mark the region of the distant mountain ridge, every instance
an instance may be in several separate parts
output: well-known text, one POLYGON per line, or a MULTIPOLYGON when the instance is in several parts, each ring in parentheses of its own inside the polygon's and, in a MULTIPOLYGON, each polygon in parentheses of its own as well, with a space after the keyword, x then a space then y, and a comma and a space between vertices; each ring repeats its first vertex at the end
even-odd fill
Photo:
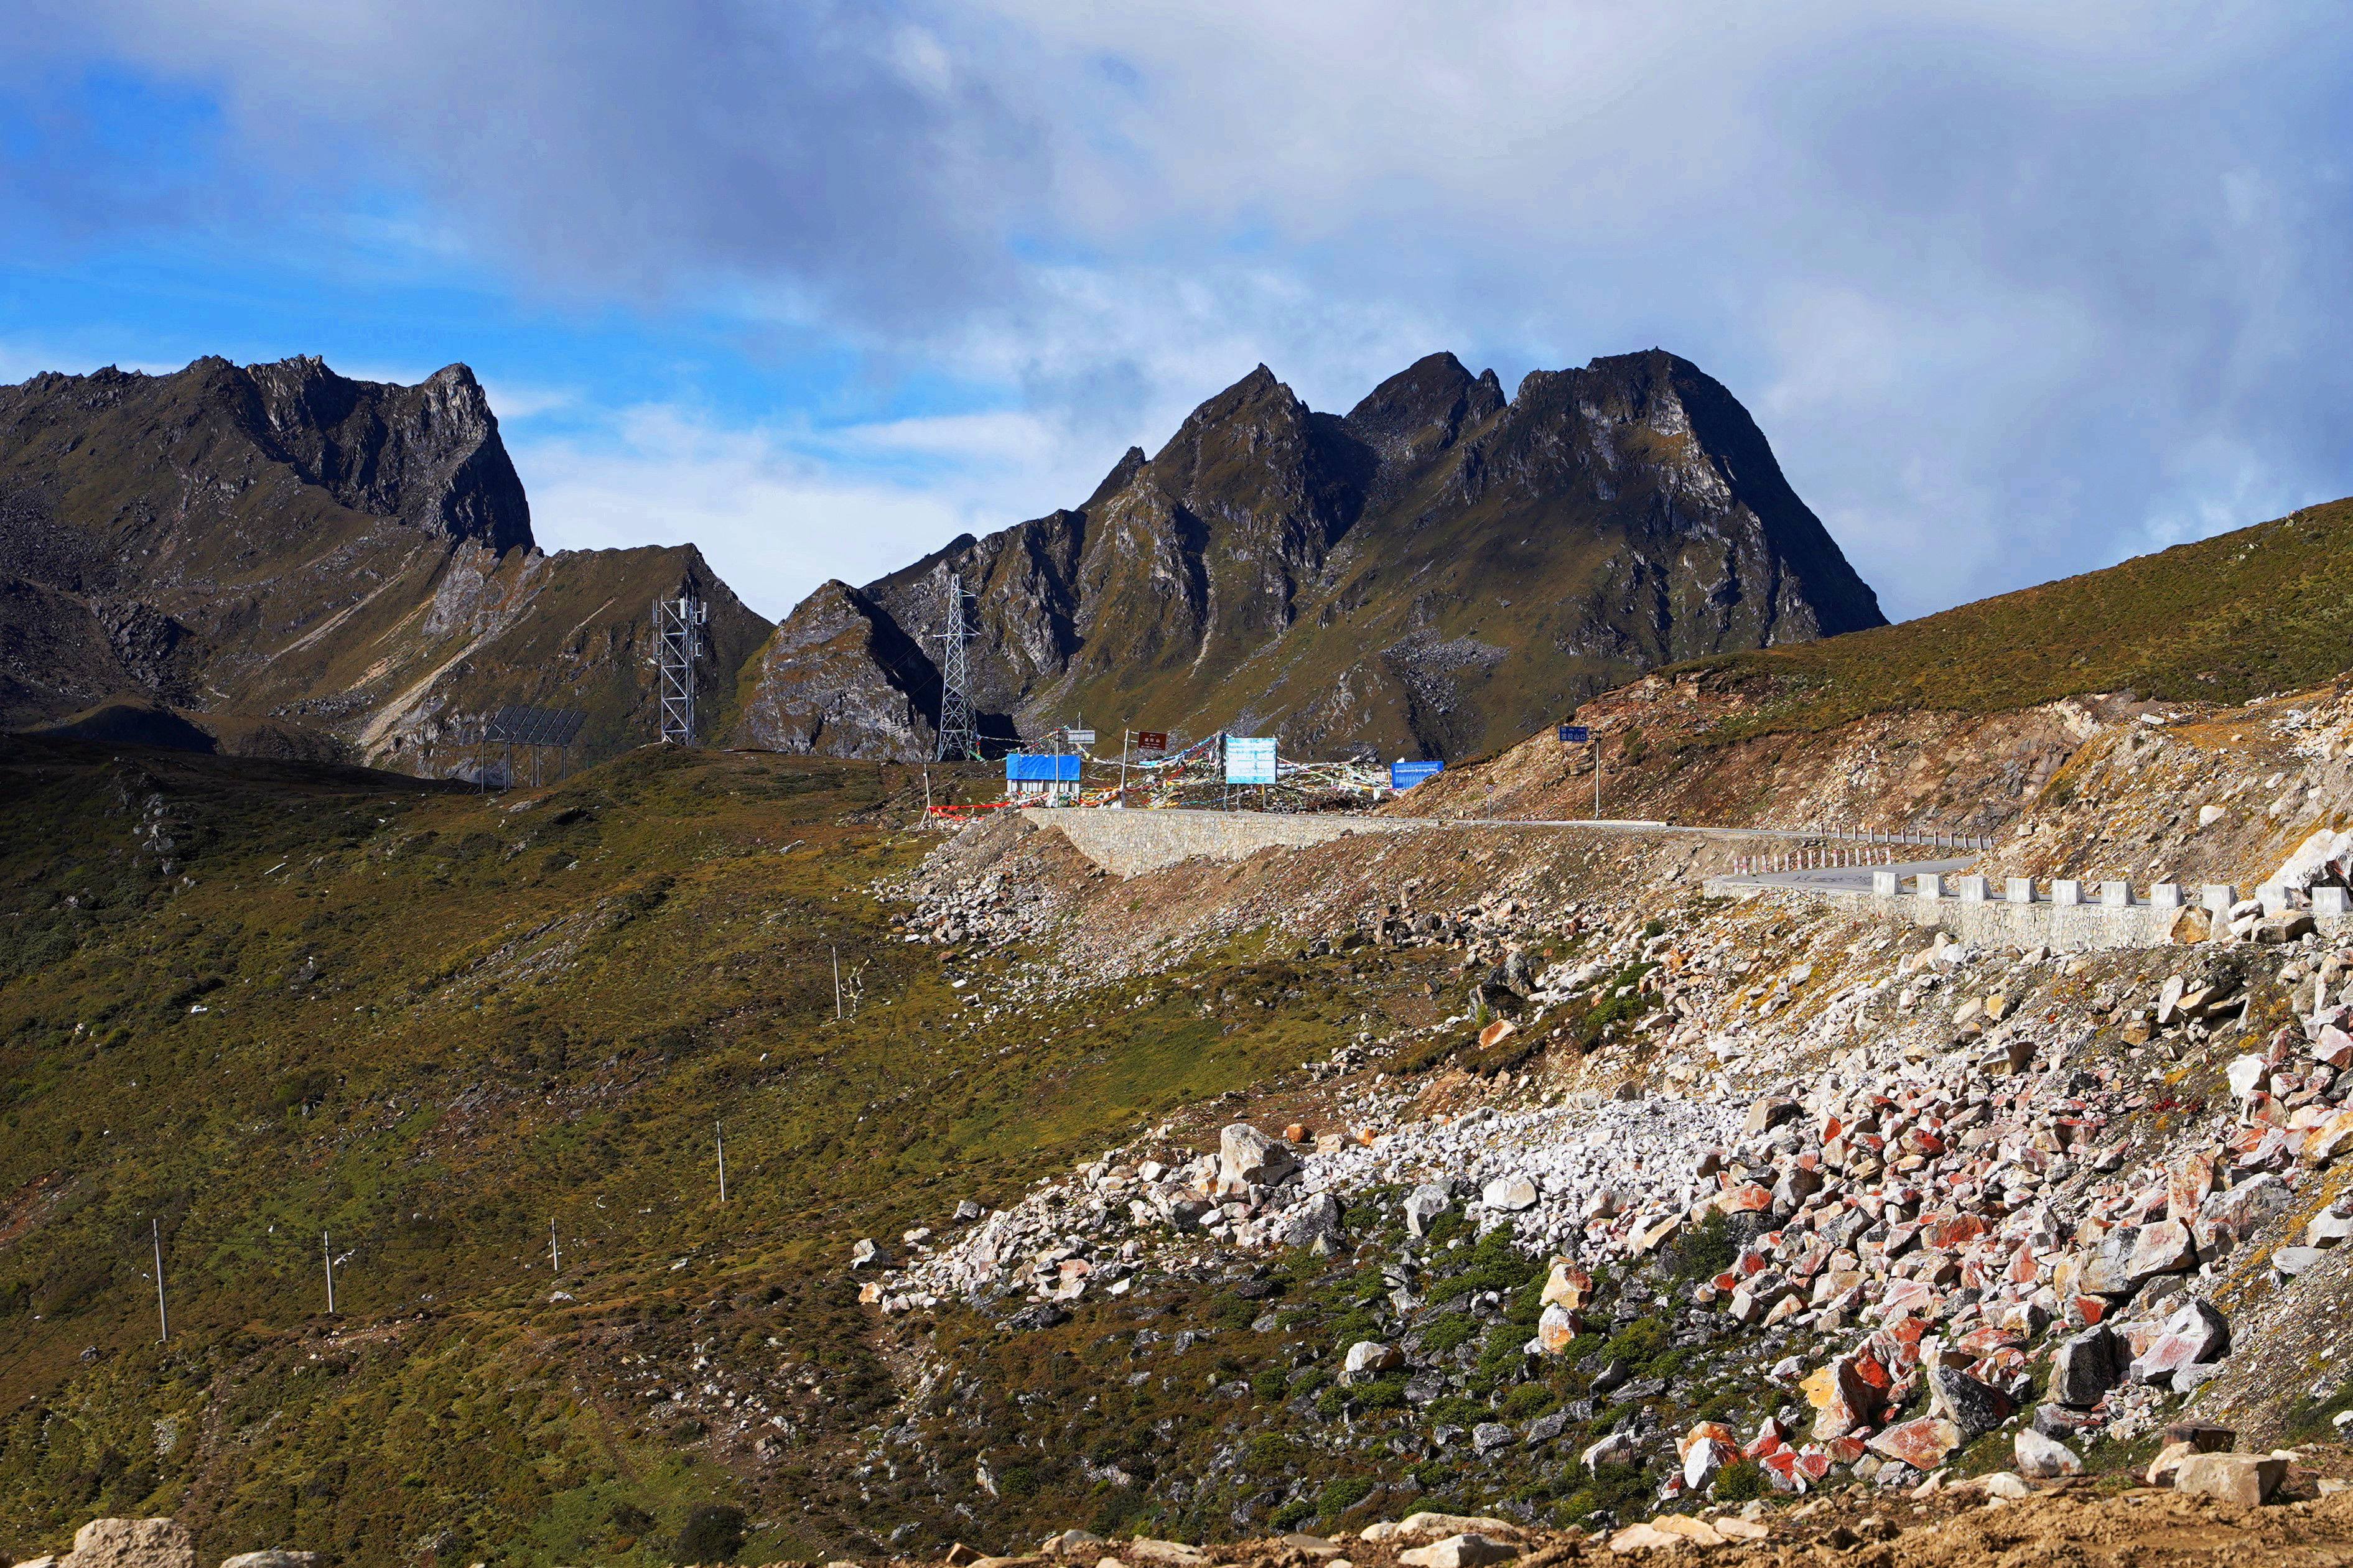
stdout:
POLYGON ((692 547, 543 553, 533 539, 528 502, 483 390, 467 366, 454 363, 410 388, 349 380, 311 356, 244 367, 210 356, 168 375, 47 374, 0 390, 0 721, 17 727, 58 719, 117 695, 153 700, 186 711, 265 717, 320 732, 368 762, 438 773, 461 765, 475 720, 504 702, 579 707, 590 713, 583 748, 596 756, 649 738, 646 620, 652 599, 690 585, 711 601, 712 657, 703 672, 717 733, 732 721, 734 672, 770 628, 734 597, 692 547))
POLYGON ((1474 376, 1451 354, 1432 354, 1383 383, 1344 417, 1311 411, 1263 365, 1198 408, 1155 457, 1132 447, 1086 501, 979 539, 968 537, 861 588, 829 581, 787 615, 746 673, 739 740, 749 745, 849 756, 913 756, 932 747, 941 692, 934 642, 952 572, 977 596, 979 634, 970 652, 983 729, 1008 742, 1076 719, 1198 734, 1225 727, 1279 733, 1293 751, 1466 755, 1505 743, 1579 700, 1662 664, 1885 625, 1875 597, 1783 476, 1764 437, 1731 394, 1688 362, 1657 350, 1527 376, 1508 401, 1492 370, 1474 376))

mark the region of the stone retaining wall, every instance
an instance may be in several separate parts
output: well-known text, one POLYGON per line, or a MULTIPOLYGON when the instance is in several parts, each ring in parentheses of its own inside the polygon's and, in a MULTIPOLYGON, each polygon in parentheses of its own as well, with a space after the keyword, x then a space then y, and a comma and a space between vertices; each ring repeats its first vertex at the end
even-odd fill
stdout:
MULTIPOLYGON (((1809 899, 1826 899, 1924 928, 1942 928, 1957 939, 1985 946, 2032 947, 2042 944, 2058 952, 2168 945, 2185 909, 2179 904, 2029 901, 1996 897, 1958 898, 1950 884, 1958 879, 1944 879, 1941 894, 1778 886, 1734 879, 1711 879, 1704 889, 1711 896, 1746 897, 1766 893, 1795 894, 1809 899)), ((2324 935, 2338 940, 2353 936, 2353 915, 2332 910, 2315 914, 2316 926, 2324 935)))
POLYGON ((1307 847, 1356 834, 1398 832, 1431 825, 1411 819, 1194 809, 1153 809, 1024 808, 1022 815, 1036 826, 1060 829, 1090 861, 1121 877, 1133 876, 1198 858, 1233 861, 1270 846, 1307 847))

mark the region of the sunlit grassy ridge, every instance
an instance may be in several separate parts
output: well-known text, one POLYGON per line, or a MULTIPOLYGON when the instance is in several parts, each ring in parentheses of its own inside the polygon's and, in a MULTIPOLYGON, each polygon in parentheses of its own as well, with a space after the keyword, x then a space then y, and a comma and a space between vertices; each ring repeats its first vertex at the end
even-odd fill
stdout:
MULTIPOLYGON (((1220 1026, 1195 1003, 1085 995, 1014 1024, 973 1024, 934 948, 896 941, 871 884, 914 861, 933 840, 900 831, 922 796, 913 770, 727 753, 640 751, 544 792, 532 806, 351 771, 15 741, 0 757, 8 977, 0 987, 0 1544, 24 1556, 95 1512, 174 1512, 199 1527, 205 1554, 292 1542, 365 1562, 666 1558, 689 1506, 731 1500, 774 1522, 746 1552, 814 1552, 862 1504, 826 1464, 826 1449, 888 1404, 894 1385, 842 1268, 850 1238, 942 1221, 963 1196, 995 1204, 1153 1116, 1330 1048, 1333 1026, 1308 1008, 1220 1026), (699 1356, 790 1402, 798 1433, 786 1464, 755 1476, 689 1434, 649 1425, 622 1369, 699 1356), (160 1225, 174 1332, 159 1347, 148 1257, 160 1225), (337 1321, 325 1318, 322 1231, 338 1254, 337 1321), (729 1202, 717 1204, 714 1131, 726 1134, 729 1202), (835 1019, 836 952, 856 1005, 835 1019), (565 1255, 560 1279, 548 1267, 551 1221, 565 1255)), ((957 966, 988 991, 1000 969, 966 954, 957 966)))
POLYGON ((2307 508, 2287 517, 1901 624, 1810 643, 1695 661, 1669 674, 1698 672, 1750 696, 1754 707, 1722 726, 1726 737, 1773 730, 1824 728, 1870 712, 1925 708, 1989 713, 2082 693, 2129 689, 2157 700, 2233 702, 2328 681, 2343 671, 2353 639, 2353 499, 2307 508))

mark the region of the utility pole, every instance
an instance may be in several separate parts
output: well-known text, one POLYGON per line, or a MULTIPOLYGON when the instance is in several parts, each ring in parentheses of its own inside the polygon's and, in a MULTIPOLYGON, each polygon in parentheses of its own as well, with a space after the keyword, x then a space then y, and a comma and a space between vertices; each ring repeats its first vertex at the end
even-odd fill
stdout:
POLYGON ((726 1171, 724 1160, 723 1124, 714 1121, 716 1141, 719 1202, 723 1206, 726 1201, 726 1171))
POLYGON ((160 1217, 151 1218, 153 1252, 153 1261, 157 1289, 159 1319, 159 1342, 168 1342, 168 1317, 164 1286, 163 1258, 160 1244, 160 1217))
POLYGON ((1124 728, 1119 800, 1121 805, 1124 807, 1127 784, 1127 773, 1128 757, 1131 731, 1124 728))
POLYGON ((325 1274, 327 1311, 330 1316, 335 1315, 333 1260, 328 1231, 322 1230, 322 1254, 325 1274))
POLYGON ((1602 756, 1600 742, 1598 734, 1594 739, 1594 759, 1596 784, 1596 802, 1595 814, 1597 821, 1602 817, 1602 756))
POLYGON ((555 1219, 552 1216, 550 1222, 550 1245, 552 1275, 561 1275, 561 1258, 555 1219))
POLYGON ((979 753, 970 689, 968 649, 971 634, 965 616, 966 598, 959 574, 949 574, 944 590, 945 614, 942 631, 936 636, 942 647, 941 670, 943 682, 941 718, 936 748, 937 761, 979 760, 979 753))
POLYGON ((839 973, 838 946, 831 947, 834 993, 837 1007, 837 1020, 844 1017, 839 973))
POLYGON ((684 586, 675 599, 657 600, 652 607, 658 669, 658 738, 664 743, 692 745, 695 732, 694 669, 702 649, 702 628, 707 622, 708 605, 684 586))

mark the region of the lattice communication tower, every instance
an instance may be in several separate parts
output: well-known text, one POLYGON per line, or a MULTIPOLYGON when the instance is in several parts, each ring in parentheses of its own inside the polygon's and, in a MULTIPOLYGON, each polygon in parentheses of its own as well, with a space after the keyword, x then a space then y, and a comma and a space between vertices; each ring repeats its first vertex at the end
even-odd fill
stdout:
POLYGON ((656 600, 652 611, 657 647, 659 740, 665 743, 693 745, 695 731, 694 695, 694 668, 703 650, 702 628, 707 621, 708 605, 690 590, 683 590, 673 599, 656 600))
POLYGON ((967 599, 958 574, 949 574, 944 585, 945 615, 941 634, 943 692, 936 761, 979 760, 980 755, 969 687, 968 645, 974 634, 967 615, 967 599))

